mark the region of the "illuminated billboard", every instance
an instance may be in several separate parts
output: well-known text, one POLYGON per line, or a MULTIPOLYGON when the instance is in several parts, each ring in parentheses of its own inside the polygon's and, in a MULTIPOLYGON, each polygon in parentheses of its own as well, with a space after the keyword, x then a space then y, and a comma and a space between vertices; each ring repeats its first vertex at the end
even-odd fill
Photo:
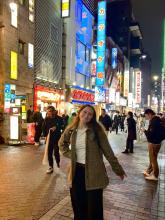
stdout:
POLYGON ((104 89, 104 88, 99 86, 98 88, 96 85, 95 90, 95 101, 98 102, 105 103, 106 101, 106 89, 104 89))
POLYGON ((69 17, 70 13, 70 0, 62 0, 61 3, 61 16, 64 17, 62 18, 69 17))
POLYGON ((104 85, 105 77, 105 54, 106 36, 106 1, 102 1, 98 3, 98 18, 97 35, 97 68, 96 85, 98 86, 102 86, 104 85))
POLYGON ((17 70, 17 59, 18 57, 16 52, 12 51, 11 52, 11 69, 10 78, 13 79, 17 80, 18 71, 17 70))
POLYGON ((112 59, 111 60, 112 64, 110 65, 112 65, 112 69, 116 69, 117 65, 117 48, 112 48, 112 59))
POLYGON ((135 81, 135 102, 136 104, 140 104, 141 102, 141 72, 140 71, 136 71, 135 74, 135 78, 136 76, 135 81))
POLYGON ((75 12, 76 22, 76 56, 75 71, 78 73, 80 73, 89 77, 91 73, 90 60, 91 48, 92 46, 93 30, 92 28, 93 20, 94 19, 92 15, 87 8, 83 5, 81 0, 80 1, 76 1, 76 8, 75 12))

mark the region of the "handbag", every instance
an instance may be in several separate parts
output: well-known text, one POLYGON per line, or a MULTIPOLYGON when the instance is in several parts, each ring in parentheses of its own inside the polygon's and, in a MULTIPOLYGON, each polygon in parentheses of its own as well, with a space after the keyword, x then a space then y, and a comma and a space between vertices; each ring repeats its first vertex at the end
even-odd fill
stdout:
POLYGON ((50 137, 50 129, 46 139, 46 143, 45 147, 44 156, 42 162, 43 165, 48 165, 48 149, 50 137))

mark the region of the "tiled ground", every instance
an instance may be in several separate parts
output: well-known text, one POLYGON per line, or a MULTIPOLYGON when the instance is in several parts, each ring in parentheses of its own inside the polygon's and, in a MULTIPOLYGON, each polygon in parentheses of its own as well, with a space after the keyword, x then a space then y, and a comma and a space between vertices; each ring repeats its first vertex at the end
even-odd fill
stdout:
MULTIPOLYGON (((46 167, 41 164, 43 153, 43 147, 37 148, 33 146, 29 146, 27 147, 14 147, 4 148, 0 150, 0 220, 36 220, 40 218, 43 220, 68 220, 73 219, 73 215, 65 175, 67 160, 62 160, 62 171, 49 176, 45 174, 46 167)), ((126 171, 128 177, 122 182, 112 171, 107 163, 107 169, 110 179, 110 183, 104 193, 104 206, 105 220, 143 220, 164 220, 165 218, 165 163, 165 148, 163 144, 159 158, 159 160, 161 175, 158 183, 146 181, 143 176, 142 172, 148 164, 148 157, 146 143, 136 144, 135 153, 132 155, 123 155, 121 152, 125 144, 125 135, 121 134, 111 134, 109 138, 111 144, 121 163, 126 171)))

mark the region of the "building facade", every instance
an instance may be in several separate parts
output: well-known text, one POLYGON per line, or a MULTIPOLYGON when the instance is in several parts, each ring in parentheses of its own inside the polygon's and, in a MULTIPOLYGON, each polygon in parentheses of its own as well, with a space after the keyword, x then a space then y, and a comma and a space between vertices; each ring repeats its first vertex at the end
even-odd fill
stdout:
POLYGON ((47 1, 43 0, 38 0, 35 4, 35 11, 36 9, 35 18, 35 52, 34 59, 35 63, 34 70, 34 110, 37 110, 39 106, 41 108, 41 112, 46 113, 46 109, 48 105, 53 105, 59 112, 61 108, 60 104, 63 99, 63 93, 62 84, 63 80, 62 67, 62 42, 63 22, 61 16, 61 1, 59 0, 56 1, 54 0, 47 1))
POLYGON ((15 114, 19 115, 22 122, 21 125, 26 119, 26 110, 29 105, 33 103, 33 77, 34 65, 33 61, 34 51, 34 0, 23 1, 19 0, 15 1, 7 0, 1 0, 0 5, 0 51, 1 55, 0 68, 0 88, 1 92, 0 99, 0 110, 3 114, 3 120, 0 124, 0 133, 6 140, 10 140, 10 122, 9 124, 10 115, 15 114))

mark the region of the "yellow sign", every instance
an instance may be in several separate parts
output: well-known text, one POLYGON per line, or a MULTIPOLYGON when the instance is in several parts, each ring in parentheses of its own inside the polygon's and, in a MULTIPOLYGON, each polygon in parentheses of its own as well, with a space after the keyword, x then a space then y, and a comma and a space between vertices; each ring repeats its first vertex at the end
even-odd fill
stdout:
POLYGON ((62 4, 61 2, 62 6, 61 10, 62 12, 62 17, 68 17, 70 12, 70 0, 62 0, 62 4))
POLYGON ((16 81, 17 78, 17 74, 18 76, 17 72, 18 74, 17 67, 17 60, 18 56, 16 52, 12 51, 11 52, 11 70, 10 77, 11 79, 15 79, 16 81))

